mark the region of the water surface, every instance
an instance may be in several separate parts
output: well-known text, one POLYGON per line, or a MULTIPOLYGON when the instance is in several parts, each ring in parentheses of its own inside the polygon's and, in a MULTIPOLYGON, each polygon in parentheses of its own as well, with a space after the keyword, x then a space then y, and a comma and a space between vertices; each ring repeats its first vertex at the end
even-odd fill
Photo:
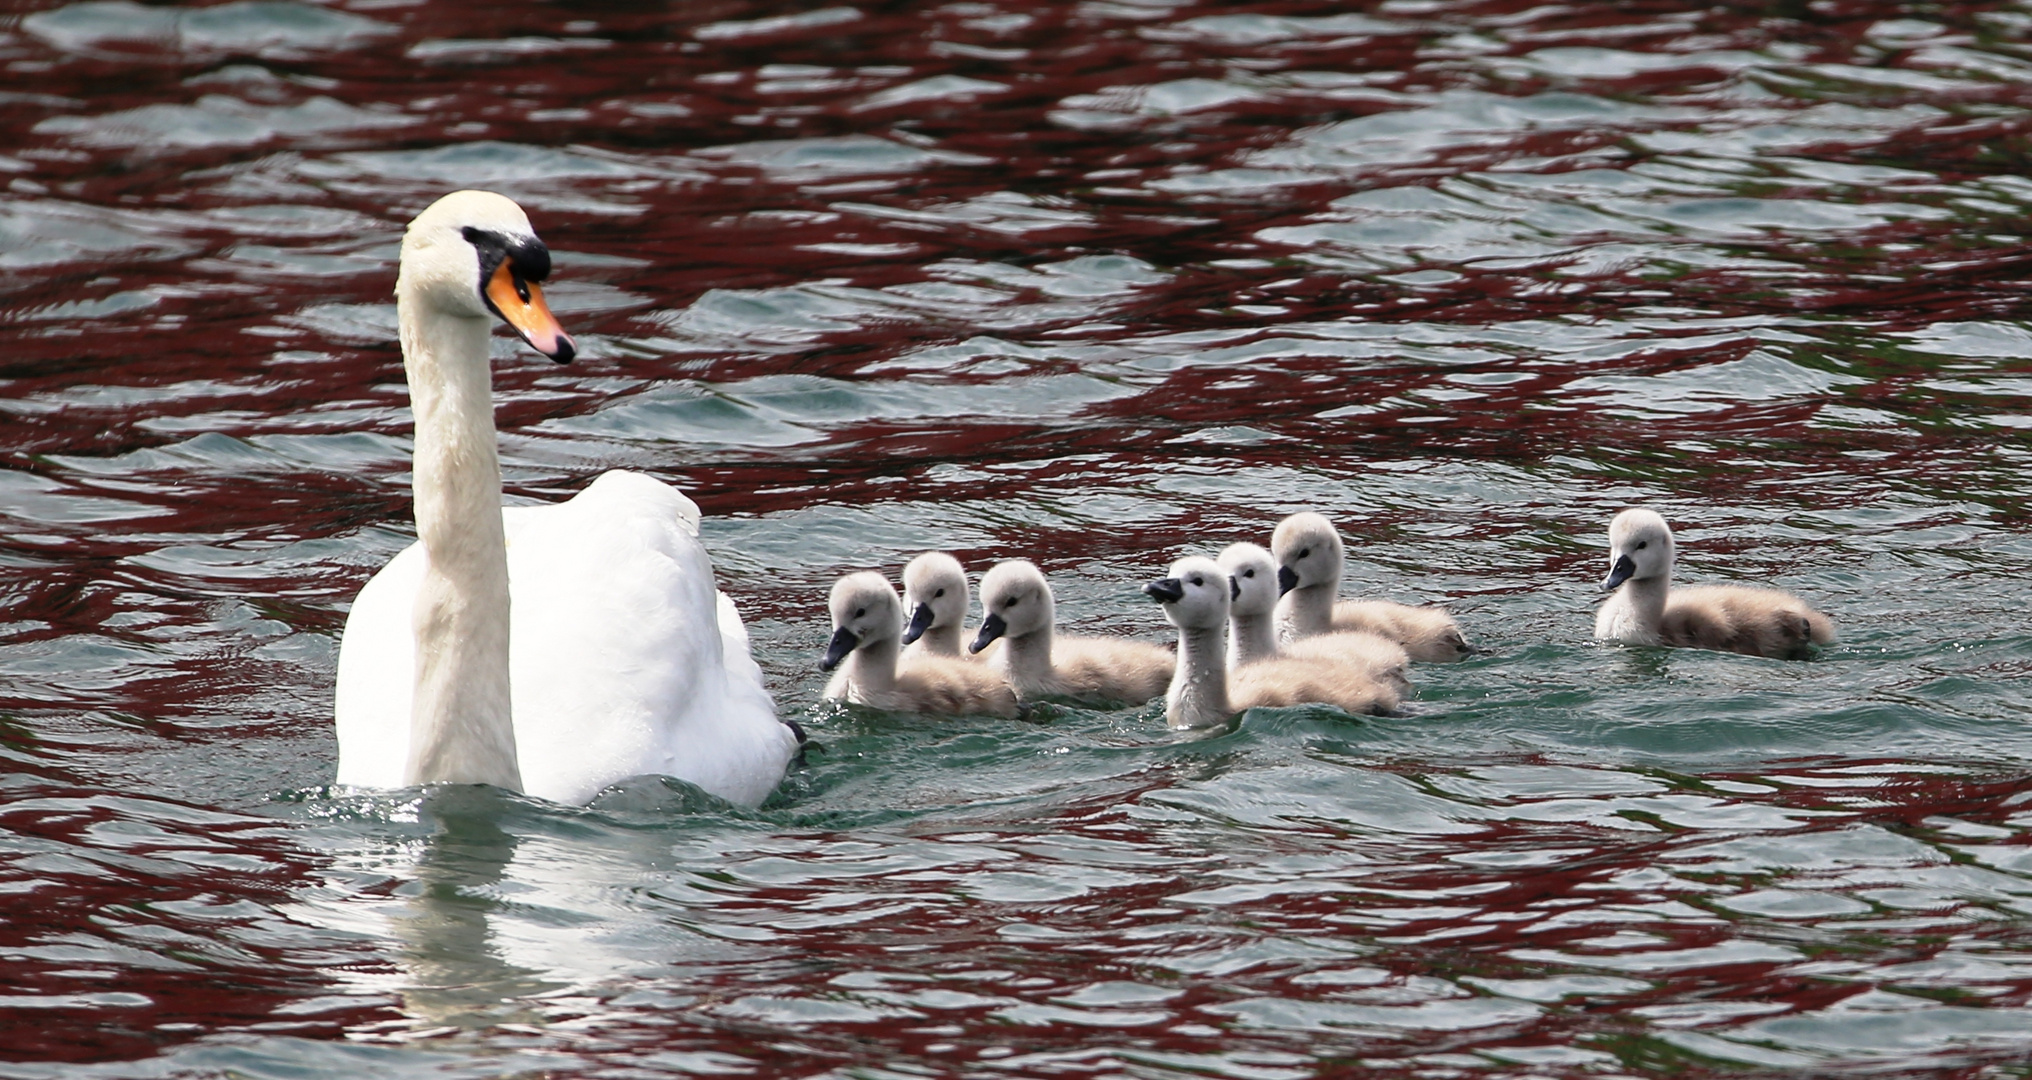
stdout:
POLYGON ((2032 660, 2025 155, 2032 14, 2008 4, 1582 5, 1396 0, 1352 10, 1326 4, 466 5, 244 0, 201 8, 91 0, 0 15, 0 334, 0 751, 9 761, 0 813, 0 1075, 15 1077, 677 1075, 1310 1076, 2022 1075, 2032 1023, 2032 660), (608 467, 645 469, 689 490, 783 709, 813 732, 808 759, 753 813, 649 777, 579 810, 492 793, 335 791, 329 693, 346 605, 370 573, 411 539, 408 415, 390 295, 401 225, 445 190, 473 185, 519 199, 557 255, 552 302, 586 350, 562 369, 497 336, 498 422, 511 501, 563 499, 608 467), (1037 723, 913 720, 820 703, 823 593, 835 576, 943 546, 978 568, 1021 555, 1051 572, 1070 627, 1162 639, 1163 622, 1136 588, 1175 557, 1255 538, 1299 508, 1330 514, 1349 540, 1348 593, 1449 605, 1485 654, 1427 668, 1401 717, 1269 710, 1197 737, 1166 733, 1158 710, 1052 710, 1037 723), (1685 581, 1760 580, 1798 591, 1837 617, 1842 640, 1808 664, 1591 643, 1608 517, 1642 502, 1676 523, 1685 581))

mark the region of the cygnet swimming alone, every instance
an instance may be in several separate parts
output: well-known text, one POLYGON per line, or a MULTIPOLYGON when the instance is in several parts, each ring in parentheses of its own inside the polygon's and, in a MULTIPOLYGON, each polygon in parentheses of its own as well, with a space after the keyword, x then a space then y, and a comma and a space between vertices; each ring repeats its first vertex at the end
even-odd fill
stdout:
POLYGON ((1438 607, 1417 607, 1385 601, 1335 601, 1345 557, 1345 545, 1330 521, 1318 513, 1302 512, 1283 519, 1273 532, 1271 550, 1278 567, 1279 585, 1283 595, 1276 608, 1280 640, 1287 644, 1317 634, 1341 631, 1367 631, 1399 643, 1413 660, 1442 662, 1459 660, 1471 652, 1452 617, 1438 607))
POLYGON ((999 639, 1003 643, 998 655, 989 658, 988 666, 1005 674, 1022 698, 1065 697, 1092 703, 1141 704, 1163 693, 1173 674, 1174 656, 1168 649, 1150 643, 1126 639, 1056 635, 1055 630, 1055 601, 1043 573, 1028 560, 1012 560, 993 567, 981 578, 980 593, 984 613, 979 632, 969 648, 977 653, 999 639))
POLYGON ((1675 561, 1675 543, 1669 526, 1659 514, 1642 508, 1623 511, 1612 520, 1609 531, 1611 569, 1602 587, 1615 593, 1598 610, 1595 637, 1635 645, 1659 645, 1727 651, 1770 658, 1802 658, 1810 653, 1812 645, 1834 641, 1832 620, 1787 591, 1743 586, 1702 586, 1675 590, 1669 584, 1675 561))
POLYGON ((844 576, 835 583, 828 600, 834 632, 820 665, 823 671, 839 668, 823 695, 886 710, 941 715, 992 715, 1016 718, 1022 711, 1014 690, 1005 679, 985 665, 949 658, 923 657, 899 664, 902 607, 892 586, 880 574, 864 571, 844 576))
POLYGON ((962 563, 946 552, 933 551, 919 554, 907 564, 902 575, 904 609, 908 614, 908 622, 901 635, 906 660, 927 655, 969 660, 963 648, 963 633, 969 600, 968 583, 962 563))
POLYGON ((1229 614, 1231 586, 1228 575, 1215 560, 1194 556, 1173 562, 1166 577, 1146 584, 1143 592, 1162 603, 1166 618, 1179 629, 1178 664, 1166 694, 1166 717, 1173 728, 1190 728, 1222 723, 1237 712, 1253 707, 1326 704, 1354 714, 1385 712, 1395 707, 1399 698, 1395 687, 1356 666, 1314 659, 1274 658, 1255 661, 1229 672, 1224 660, 1223 633, 1229 614))
POLYGON ((1223 550, 1216 562, 1230 578, 1230 603, 1228 666, 1233 670, 1244 665, 1281 656, 1317 659, 1356 665, 1393 684, 1401 695, 1409 690, 1407 651, 1394 641, 1366 631, 1327 632, 1280 646, 1273 617, 1278 598, 1276 566, 1270 552, 1258 545, 1240 541, 1223 550))

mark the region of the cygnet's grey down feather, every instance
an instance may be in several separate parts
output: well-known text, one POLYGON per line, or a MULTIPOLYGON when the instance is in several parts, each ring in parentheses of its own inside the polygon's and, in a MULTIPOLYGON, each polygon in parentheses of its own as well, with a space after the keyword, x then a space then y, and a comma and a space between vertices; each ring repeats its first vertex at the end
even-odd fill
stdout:
POLYGON ((1412 606, 1385 601, 1335 601, 1345 558, 1345 545, 1330 520, 1316 513, 1303 512, 1286 517, 1273 532, 1271 548, 1283 594, 1277 609, 1280 640, 1286 643, 1327 632, 1362 631, 1376 634, 1401 644, 1413 660, 1442 663, 1461 659, 1471 652, 1453 618, 1441 608, 1412 606))
POLYGON ((1139 705, 1163 693, 1172 676, 1174 655, 1162 646, 1130 639, 1061 635, 1055 633, 1055 600, 1043 573, 1026 559, 1000 563, 981 577, 980 588, 983 616, 980 630, 969 647, 978 653, 998 640, 1002 647, 987 665, 1006 676, 1023 699, 1058 697, 1094 704, 1139 705))
POLYGON ((902 607, 893 588, 880 574, 864 571, 841 577, 828 598, 834 632, 821 666, 837 669, 823 696, 886 710, 934 715, 974 715, 1019 716, 1022 708, 1010 683, 987 666, 954 658, 930 656, 899 660, 902 607))
POLYGON ((1790 593, 1770 588, 1725 585, 1672 589, 1670 582, 1676 555, 1675 542, 1668 524, 1656 512, 1639 508, 1620 512, 1610 525, 1610 572, 1603 585, 1615 593, 1597 610, 1596 637, 1628 644, 1701 648, 1778 659, 1804 658, 1814 646, 1832 643, 1835 635, 1832 620, 1790 593))

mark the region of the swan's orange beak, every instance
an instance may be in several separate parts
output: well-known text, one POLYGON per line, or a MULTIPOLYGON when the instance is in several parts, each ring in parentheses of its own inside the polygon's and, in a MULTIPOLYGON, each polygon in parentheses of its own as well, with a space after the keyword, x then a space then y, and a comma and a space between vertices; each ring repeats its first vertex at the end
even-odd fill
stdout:
POLYGON ((568 363, 577 351, 574 339, 566 333, 548 308, 539 286, 515 273, 512 260, 504 259, 494 272, 486 287, 486 295, 502 318, 536 350, 558 363, 568 363))

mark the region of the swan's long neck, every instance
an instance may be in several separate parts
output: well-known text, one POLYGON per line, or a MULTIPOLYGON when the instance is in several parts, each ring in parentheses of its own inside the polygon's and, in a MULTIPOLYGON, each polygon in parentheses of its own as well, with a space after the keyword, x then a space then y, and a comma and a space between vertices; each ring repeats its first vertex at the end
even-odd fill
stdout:
POLYGON ((1018 636, 1005 636, 1000 650, 1001 660, 1010 682, 1018 687, 1048 686, 1054 682, 1055 672, 1053 657, 1054 626, 1047 625, 1042 629, 1018 636))
POLYGON ((923 644, 923 651, 932 655, 952 657, 960 657, 965 655, 962 640, 963 628, 959 620, 951 623, 935 625, 923 633, 920 640, 923 644))
POLYGON ((397 294, 400 332, 415 423, 413 489, 418 531, 428 558, 413 614, 417 650, 410 744, 404 783, 486 783, 520 792, 522 788, 511 713, 509 663, 509 582, 501 509, 501 482, 492 407, 487 320, 439 312, 404 290, 397 294))
POLYGON ((1609 632, 1601 636, 1636 644, 1658 644, 1669 591, 1669 576, 1629 580, 1622 584, 1606 609, 1609 614, 1602 621, 1609 632))
POLYGON ((1232 614, 1230 622, 1231 642, 1228 660, 1231 667, 1237 667, 1260 660, 1274 658, 1279 654, 1273 616, 1268 613, 1255 614, 1232 614))
POLYGON ((898 631, 892 628, 886 635, 878 634, 858 646, 850 653, 846 663, 850 665, 849 679, 864 697, 871 699, 892 693, 896 684, 900 646, 898 640, 898 631))
POLYGON ((1226 667, 1221 627, 1181 627, 1179 635, 1179 654, 1166 699, 1166 716, 1170 727, 1191 728, 1226 722, 1230 714, 1226 667))
POLYGON ((1281 636, 1288 641, 1326 632, 1331 628, 1333 608, 1338 582, 1293 588, 1279 601, 1277 612, 1281 636))

